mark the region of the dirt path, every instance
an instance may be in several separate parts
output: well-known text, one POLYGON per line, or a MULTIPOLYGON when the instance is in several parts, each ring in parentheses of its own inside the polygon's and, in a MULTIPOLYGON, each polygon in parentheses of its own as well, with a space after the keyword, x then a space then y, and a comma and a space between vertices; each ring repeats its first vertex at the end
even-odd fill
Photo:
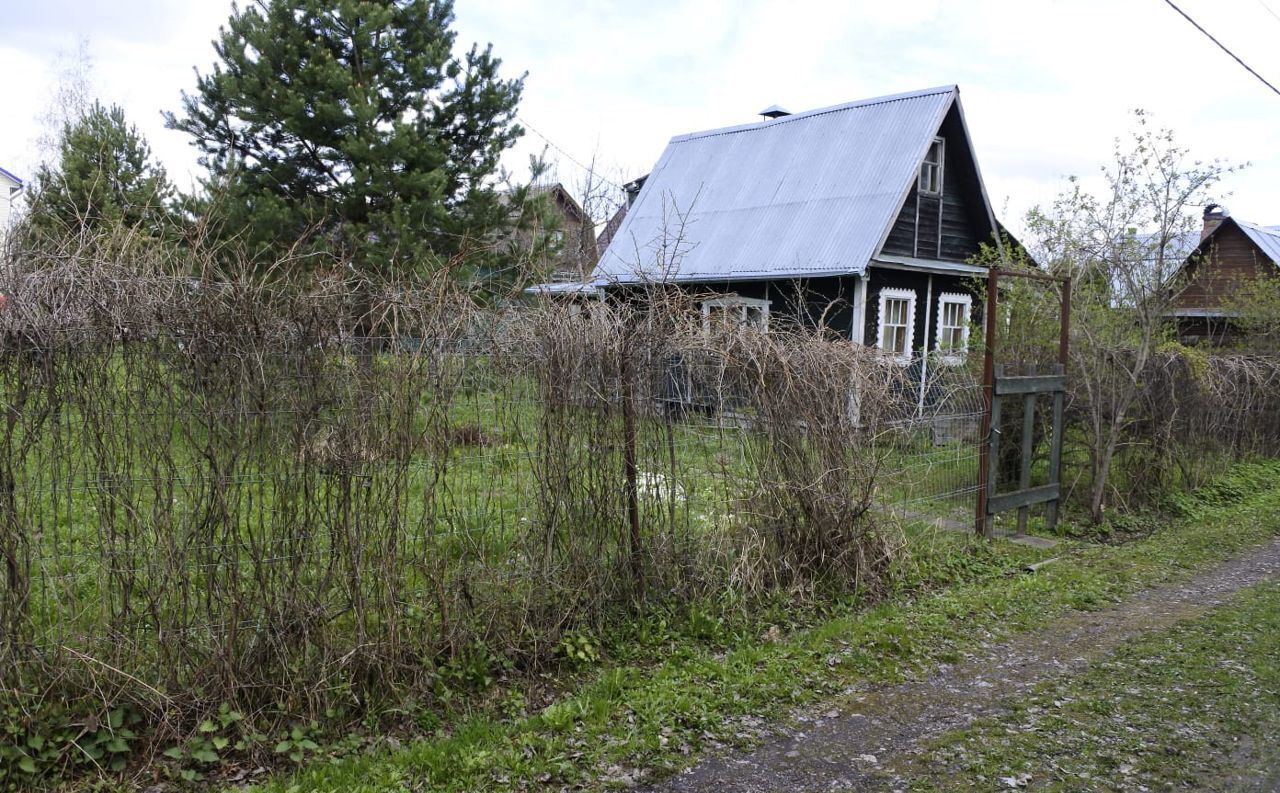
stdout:
POLYGON ((1045 629, 984 648, 982 652, 958 664, 940 668, 928 679, 872 689, 855 698, 849 711, 798 716, 796 725, 750 754, 709 760, 649 791, 723 791, 807 793, 811 791, 882 790, 894 787, 880 768, 893 759, 909 753, 924 739, 964 726, 976 718, 997 714, 1005 703, 1047 678, 1080 670, 1136 636, 1165 628, 1221 604, 1242 588, 1280 575, 1280 544, 1280 539, 1187 581, 1151 589, 1105 611, 1070 614, 1045 629))

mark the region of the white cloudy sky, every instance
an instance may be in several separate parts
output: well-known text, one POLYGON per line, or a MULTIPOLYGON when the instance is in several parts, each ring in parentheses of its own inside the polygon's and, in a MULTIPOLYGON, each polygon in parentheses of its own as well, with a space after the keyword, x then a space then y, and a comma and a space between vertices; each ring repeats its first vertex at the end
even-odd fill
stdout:
MULTIPOLYGON (((491 42, 509 74, 528 73, 521 119, 578 161, 594 158, 620 180, 647 172, 673 134, 755 120, 756 111, 775 102, 793 111, 946 83, 958 83, 990 196, 1014 229, 1027 206, 1051 200, 1068 174, 1089 175, 1109 157, 1113 139, 1131 128, 1130 109, 1144 107, 1203 159, 1219 157, 1252 165, 1223 184, 1224 201, 1237 217, 1280 224, 1275 187, 1280 181, 1280 98, 1214 46, 1161 0, 918 0, 819 2, 809 0, 457 0, 458 45, 491 42)), ((94 63, 93 88, 102 99, 122 104, 174 176, 187 185, 197 172, 194 152, 180 134, 163 129, 159 111, 177 108, 181 91, 194 85, 193 67, 207 68, 213 57, 210 41, 231 7, 227 0, 7 0, 0 36, 0 165, 21 175, 31 172, 41 113, 47 108, 59 52, 71 52, 86 37, 94 63)), ((1177 0, 1180 6, 1271 82, 1280 86, 1280 0, 1177 0)), ((544 141, 531 132, 507 162, 517 172, 544 141)), ((580 177, 562 156, 559 175, 569 184, 580 177)))

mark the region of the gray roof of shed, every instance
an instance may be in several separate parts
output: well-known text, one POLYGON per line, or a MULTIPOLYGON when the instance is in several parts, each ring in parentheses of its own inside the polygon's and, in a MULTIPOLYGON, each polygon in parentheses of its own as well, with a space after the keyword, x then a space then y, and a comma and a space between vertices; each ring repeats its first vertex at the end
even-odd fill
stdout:
POLYGON ((953 85, 848 103, 755 123, 673 137, 598 264, 593 278, 605 282, 746 280, 861 273, 881 247, 916 176, 925 153, 951 108, 959 103, 959 88, 953 85))

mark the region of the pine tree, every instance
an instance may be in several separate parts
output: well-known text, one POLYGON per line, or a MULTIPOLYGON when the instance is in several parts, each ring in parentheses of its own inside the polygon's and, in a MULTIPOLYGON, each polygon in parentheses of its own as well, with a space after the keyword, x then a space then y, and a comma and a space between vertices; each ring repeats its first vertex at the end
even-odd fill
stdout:
POLYGON ((116 225, 143 231, 157 238, 165 238, 173 233, 175 216, 171 207, 176 193, 162 166, 154 162, 147 142, 135 126, 127 123, 122 109, 118 106, 105 107, 96 101, 78 118, 66 124, 57 143, 58 163, 43 163, 36 173, 29 194, 28 228, 35 233, 53 237, 116 225))
POLYGON ((502 153, 523 131, 513 122, 524 79, 501 80, 491 48, 472 47, 463 58, 453 56, 452 0, 261 0, 243 9, 236 9, 214 43, 220 61, 211 74, 198 76, 197 92, 184 96, 182 116, 167 114, 168 126, 190 133, 200 150, 228 230, 263 257, 299 241, 336 253, 358 271, 384 272, 432 268, 461 253, 472 262, 506 222, 506 211, 488 184, 502 153))

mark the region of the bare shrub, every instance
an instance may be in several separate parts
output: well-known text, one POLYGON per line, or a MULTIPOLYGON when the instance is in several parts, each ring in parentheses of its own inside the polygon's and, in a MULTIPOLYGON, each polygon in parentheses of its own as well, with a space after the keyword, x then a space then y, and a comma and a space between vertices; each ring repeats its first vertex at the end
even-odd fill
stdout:
POLYGON ((1126 443, 1121 468, 1124 493, 1114 491, 1111 498, 1121 506, 1142 506, 1175 488, 1202 486, 1229 461, 1274 455, 1280 447, 1280 357, 1269 355, 1248 355, 1182 348, 1174 345, 1158 354, 1131 423, 1126 429, 1126 443))
MULTIPOLYGON (((314 262, 309 277, 285 277, 293 262, 267 272, 215 269, 216 256, 196 245, 181 253, 126 236, 68 238, 56 249, 26 250, 0 273, 0 391, 6 427, 0 442, 0 693, 37 720, 43 701, 98 715, 104 706, 128 706, 157 737, 187 730, 223 702, 266 723, 313 716, 333 708, 353 714, 488 686, 501 671, 552 663, 567 631, 605 632, 618 617, 658 602, 685 604, 712 597, 748 604, 773 592, 880 591, 900 542, 885 507, 936 469, 912 466, 910 455, 951 460, 962 476, 972 478, 971 408, 962 372, 939 369, 925 385, 871 351, 797 327, 768 335, 745 327, 704 330, 692 296, 655 289, 585 305, 496 310, 476 306, 447 276, 404 282, 357 281, 314 262)), ((1145 391, 1143 436, 1168 459, 1186 462, 1206 449, 1236 454, 1275 448, 1277 373, 1274 360, 1182 357, 1145 391)))
POLYGON ((443 691, 488 685, 501 668, 537 667, 553 660, 566 630, 602 631, 619 615, 653 603, 823 586, 875 591, 895 546, 874 509, 878 441, 887 430, 897 373, 858 349, 803 333, 706 336, 687 296, 653 292, 590 306, 491 310, 474 305, 447 277, 395 283, 353 280, 333 263, 309 262, 309 276, 286 276, 299 262, 227 272, 225 251, 175 250, 124 235, 67 237, 57 248, 21 249, 0 277, 0 391, 6 422, 0 455, 0 689, 27 702, 56 701, 74 709, 128 706, 158 735, 186 730, 222 702, 267 721, 309 717, 336 706, 356 715, 378 702, 429 701, 443 691), (694 370, 709 399, 697 405, 671 388, 674 372, 694 370))
POLYGON ((733 339, 721 359, 725 380, 735 380, 751 432, 746 435, 746 457, 756 486, 744 496, 743 507, 751 512, 751 522, 762 532, 775 563, 767 571, 775 584, 787 585, 834 577, 845 583, 875 589, 884 578, 894 548, 882 525, 871 517, 883 456, 882 437, 894 423, 913 413, 911 402, 901 399, 903 371, 869 350, 814 334, 793 334, 782 337, 747 331, 733 339))

